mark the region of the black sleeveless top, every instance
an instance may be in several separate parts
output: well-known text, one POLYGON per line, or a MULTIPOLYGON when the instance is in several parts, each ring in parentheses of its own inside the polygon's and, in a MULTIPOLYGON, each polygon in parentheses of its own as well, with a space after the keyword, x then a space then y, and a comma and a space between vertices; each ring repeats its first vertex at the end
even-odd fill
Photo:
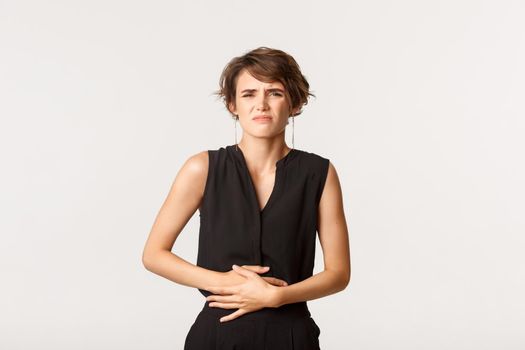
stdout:
MULTIPOLYGON (((232 264, 270 266, 269 270, 259 276, 272 276, 284 280, 290 285, 301 281, 313 275, 317 226, 317 210, 328 172, 329 160, 316 154, 296 149, 290 150, 287 155, 277 161, 274 186, 266 205, 260 210, 254 186, 242 151, 233 144, 216 150, 208 150, 209 160, 208 173, 203 198, 199 208, 200 224, 197 265, 215 271, 226 272, 232 269, 232 264)), ((214 294, 202 289, 198 289, 205 297, 214 294)))

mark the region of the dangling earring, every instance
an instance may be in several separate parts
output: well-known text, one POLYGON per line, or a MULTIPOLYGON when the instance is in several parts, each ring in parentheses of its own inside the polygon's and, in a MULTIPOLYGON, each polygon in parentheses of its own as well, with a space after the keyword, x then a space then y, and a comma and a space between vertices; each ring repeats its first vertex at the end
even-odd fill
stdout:
POLYGON ((238 119, 238 115, 236 115, 234 119, 235 129, 235 141, 236 149, 238 152, 237 139, 237 122, 239 118, 238 119))
POLYGON ((292 117, 292 149, 294 149, 294 121, 295 117, 293 115, 292 117))

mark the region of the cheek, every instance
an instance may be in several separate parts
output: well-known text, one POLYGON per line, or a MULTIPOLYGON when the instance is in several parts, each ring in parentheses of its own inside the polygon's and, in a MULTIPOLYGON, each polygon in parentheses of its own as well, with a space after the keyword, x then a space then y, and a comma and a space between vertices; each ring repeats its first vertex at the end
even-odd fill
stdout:
POLYGON ((278 107, 280 111, 284 114, 287 114, 289 110, 289 105, 285 102, 281 102, 283 103, 280 103, 278 107))
POLYGON ((244 99, 240 99, 238 102, 238 103, 239 108, 246 109, 244 110, 251 108, 253 105, 253 101, 250 100, 252 99, 246 98, 244 99))

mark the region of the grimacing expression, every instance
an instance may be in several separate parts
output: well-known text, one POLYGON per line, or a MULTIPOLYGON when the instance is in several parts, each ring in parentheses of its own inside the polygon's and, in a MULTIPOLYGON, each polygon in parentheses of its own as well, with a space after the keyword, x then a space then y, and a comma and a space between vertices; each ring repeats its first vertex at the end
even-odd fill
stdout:
POLYGON ((237 107, 230 106, 231 111, 239 116, 239 121, 244 131, 256 137, 267 137, 274 136, 282 132, 285 128, 291 112, 290 107, 285 95, 285 89, 282 83, 278 81, 267 83, 258 80, 250 74, 247 70, 243 70, 239 74, 237 82, 235 102, 237 107), (257 116, 269 116, 271 119, 253 119, 257 116))

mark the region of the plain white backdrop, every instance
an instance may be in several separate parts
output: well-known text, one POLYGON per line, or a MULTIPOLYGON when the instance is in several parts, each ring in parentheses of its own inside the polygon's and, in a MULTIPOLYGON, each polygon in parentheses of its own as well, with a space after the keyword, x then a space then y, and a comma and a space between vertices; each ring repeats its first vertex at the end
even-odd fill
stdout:
MULTIPOLYGON (((0 349, 181 349, 186 335, 205 299, 197 290, 176 284, 144 269, 141 260, 142 249, 154 219, 178 171, 186 159, 197 152, 234 143, 234 125, 222 103, 213 96, 222 69, 230 59, 261 45, 281 49, 295 56, 315 95, 295 122, 295 147, 329 157, 340 175, 350 235, 352 278, 345 291, 307 303, 321 330, 321 349, 430 349, 525 349, 525 218, 524 154, 525 112, 525 3, 521 1, 235 1, 0 1, 0 210, 0 349)), ((198 239, 197 211, 176 242, 172 252, 195 264, 198 239)), ((318 242, 315 273, 322 270, 322 252, 318 242)), ((291 146, 291 122, 285 138, 291 146)))

